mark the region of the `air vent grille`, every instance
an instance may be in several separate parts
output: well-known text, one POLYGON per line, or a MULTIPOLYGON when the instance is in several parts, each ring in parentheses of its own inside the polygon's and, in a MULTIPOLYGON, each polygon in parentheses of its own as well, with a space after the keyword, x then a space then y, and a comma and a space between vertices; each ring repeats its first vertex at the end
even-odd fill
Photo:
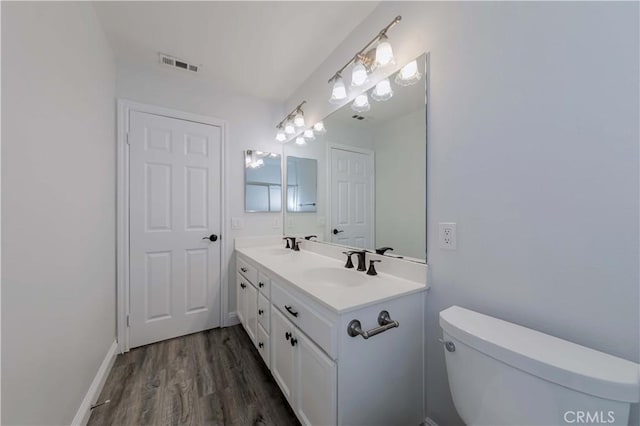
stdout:
POLYGON ((199 65, 191 64, 185 61, 160 53, 159 56, 161 64, 175 69, 179 69, 192 72, 199 72, 199 65))

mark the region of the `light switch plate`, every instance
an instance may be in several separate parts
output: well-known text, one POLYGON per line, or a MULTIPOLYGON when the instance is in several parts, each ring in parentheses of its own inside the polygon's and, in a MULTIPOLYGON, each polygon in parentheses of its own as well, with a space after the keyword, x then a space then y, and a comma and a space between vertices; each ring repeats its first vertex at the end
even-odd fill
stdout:
POLYGON ((280 228, 280 218, 278 217, 274 217, 272 223, 272 228, 275 229, 280 228))
POLYGON ((456 250, 457 241, 456 228, 456 223, 439 223, 439 245, 441 249, 450 250, 456 250))
POLYGON ((240 230, 244 228, 244 222, 243 218, 239 217, 232 217, 231 220, 231 228, 234 230, 240 230))

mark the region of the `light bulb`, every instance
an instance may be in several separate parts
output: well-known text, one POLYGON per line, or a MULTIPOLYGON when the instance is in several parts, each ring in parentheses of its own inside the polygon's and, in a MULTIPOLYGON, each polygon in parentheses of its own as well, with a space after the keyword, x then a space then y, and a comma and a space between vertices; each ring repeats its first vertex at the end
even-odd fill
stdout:
POLYGON ((368 78, 367 71, 363 63, 359 60, 357 60, 354 67, 352 71, 351 86, 354 87, 359 87, 363 85, 367 82, 368 78))
POLYGON ((316 133, 321 134, 325 134, 326 132, 326 128, 324 127, 324 123, 321 121, 320 121, 313 126, 313 129, 316 133))
POLYGON ((404 86, 408 86, 413 84, 419 81, 421 77, 418 67, 417 63, 415 60, 405 65, 396 75, 395 82, 399 85, 404 86))
POLYGON ((374 100, 379 101, 385 101, 389 99, 393 96, 393 91, 389 80, 390 79, 386 78, 377 83, 371 95, 374 100))
POLYGON ((284 129, 285 133, 291 135, 295 133, 295 128, 292 122, 291 121, 287 121, 284 129))
POLYGON ((352 110, 353 110, 357 112, 365 112, 370 110, 370 106, 367 93, 366 92, 356 97, 351 106, 352 110))
POLYGON ((306 143, 304 137, 300 136, 298 136, 295 141, 296 144, 301 145, 305 145, 306 143))
POLYGON ((343 100, 347 97, 346 89, 342 78, 343 77, 339 76, 335 79, 332 91, 332 95, 329 101, 333 103, 338 103, 343 100))
POLYGON ((305 125, 304 115, 303 114, 299 109, 295 116, 294 121, 294 125, 299 128, 302 127, 306 126, 305 125))
POLYGON ((392 48, 387 36, 383 35, 380 40, 376 49, 376 64, 379 66, 384 66, 392 64, 395 62, 394 59, 392 48))
POLYGON ((304 132, 303 137, 308 140, 314 140, 315 138, 314 132, 313 129, 306 129, 304 132))
POLYGON ((283 142, 286 140, 286 136, 283 130, 280 128, 277 133, 275 139, 279 142, 283 142))

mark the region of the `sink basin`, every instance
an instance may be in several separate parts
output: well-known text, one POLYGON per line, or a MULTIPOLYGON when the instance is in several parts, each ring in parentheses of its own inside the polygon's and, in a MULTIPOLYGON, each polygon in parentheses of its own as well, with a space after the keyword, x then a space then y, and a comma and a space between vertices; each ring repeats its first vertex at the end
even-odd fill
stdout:
POLYGON ((364 285, 370 277, 363 272, 357 271, 354 269, 350 269, 334 267, 323 267, 319 268, 310 268, 305 274, 309 283, 335 287, 356 287, 364 285))
POLYGON ((267 248, 263 250, 264 253, 270 255, 288 255, 294 253, 291 249, 281 248, 267 248))

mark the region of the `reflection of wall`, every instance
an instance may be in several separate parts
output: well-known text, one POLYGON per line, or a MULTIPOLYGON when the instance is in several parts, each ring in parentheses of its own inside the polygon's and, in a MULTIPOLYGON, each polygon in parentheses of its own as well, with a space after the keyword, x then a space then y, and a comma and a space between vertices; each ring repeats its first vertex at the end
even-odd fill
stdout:
POLYGON ((378 125, 373 133, 375 153, 376 217, 376 247, 389 246, 394 248, 396 253, 400 255, 424 259, 426 251, 426 222, 424 217, 426 198, 425 186, 426 172, 426 140, 425 109, 423 108, 407 115, 378 125))
MULTIPOLYGON (((441 334, 437 314, 443 309, 458 304, 634 361, 640 362, 638 283, 639 279, 638 88, 638 3, 616 2, 382 2, 288 99, 287 107, 293 108, 300 99, 307 99, 306 117, 312 122, 326 115, 333 107, 326 101, 330 89, 325 79, 398 13, 404 18, 390 33, 398 66, 426 51, 430 54, 430 87, 428 134, 428 245, 431 289, 426 299, 427 413, 442 425, 460 424, 449 390, 443 350, 437 339, 441 334), (456 252, 438 249, 438 222, 457 222, 458 244, 456 252)), ((639 423, 638 406, 634 406, 630 424, 639 423)))

